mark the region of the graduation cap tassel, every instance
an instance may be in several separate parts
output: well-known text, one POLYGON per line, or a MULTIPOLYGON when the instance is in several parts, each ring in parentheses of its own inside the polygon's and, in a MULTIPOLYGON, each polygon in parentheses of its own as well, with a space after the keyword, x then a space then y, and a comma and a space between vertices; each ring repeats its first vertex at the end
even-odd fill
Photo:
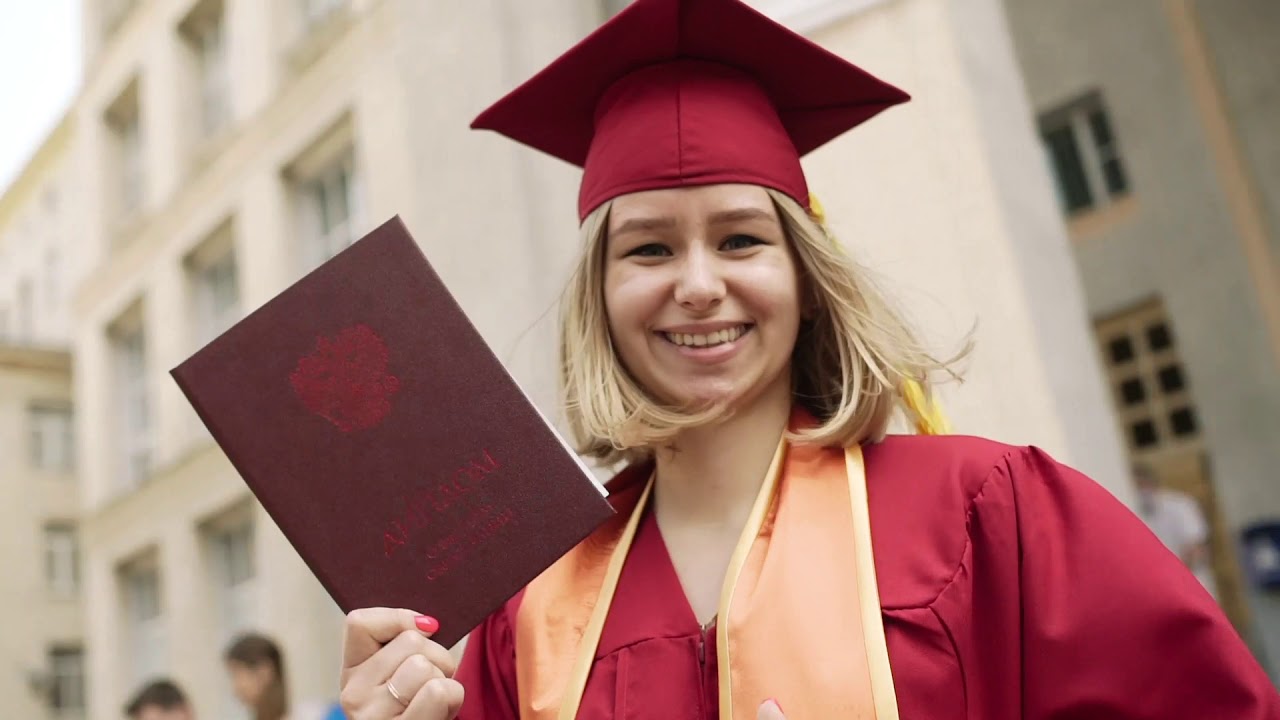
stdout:
POLYGON ((823 206, 815 193, 810 192, 808 197, 809 201, 810 214, 820 226, 826 229, 826 214, 823 206))
POLYGON ((908 378, 903 381, 900 391, 905 406, 910 410, 915 417, 915 426, 918 433, 925 435, 941 435, 950 433, 950 425, 931 393, 927 398, 922 384, 914 379, 908 378))

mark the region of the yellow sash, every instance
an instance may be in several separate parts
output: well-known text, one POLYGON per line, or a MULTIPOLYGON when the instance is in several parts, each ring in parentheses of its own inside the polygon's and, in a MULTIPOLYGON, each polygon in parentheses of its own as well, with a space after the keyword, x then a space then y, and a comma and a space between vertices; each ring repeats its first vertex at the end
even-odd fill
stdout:
MULTIPOLYGON (((871 541, 862 450, 792 445, 781 441, 731 561, 721 594, 717 628, 720 716, 722 720, 754 720, 759 705, 770 696, 779 700, 789 719, 898 720, 898 712, 882 622, 871 541)), ((652 477, 619 477, 630 480, 610 496, 619 514, 529 585, 520 604, 515 631, 517 679, 521 720, 574 720, 623 565, 652 491, 652 477)))

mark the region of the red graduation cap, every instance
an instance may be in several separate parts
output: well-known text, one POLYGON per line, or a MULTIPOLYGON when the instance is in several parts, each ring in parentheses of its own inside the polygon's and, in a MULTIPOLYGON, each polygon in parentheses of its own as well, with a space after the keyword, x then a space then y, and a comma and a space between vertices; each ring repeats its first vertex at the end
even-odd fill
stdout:
POLYGON ((909 96, 773 21, 738 0, 637 0, 474 120, 472 128, 493 130, 585 169, 579 196, 580 220, 608 199, 642 190, 719 183, 750 183, 775 188, 808 207, 810 199, 799 158, 909 96))

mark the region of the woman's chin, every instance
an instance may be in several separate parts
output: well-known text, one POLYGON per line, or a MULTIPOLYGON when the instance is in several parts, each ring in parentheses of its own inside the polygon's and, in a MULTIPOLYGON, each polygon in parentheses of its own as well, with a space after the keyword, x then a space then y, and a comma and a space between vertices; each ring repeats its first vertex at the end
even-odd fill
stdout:
POLYGON ((741 394, 735 387, 713 387, 699 386, 683 388, 679 391, 670 394, 675 405, 695 411, 710 409, 722 410, 731 409, 741 400, 741 394))

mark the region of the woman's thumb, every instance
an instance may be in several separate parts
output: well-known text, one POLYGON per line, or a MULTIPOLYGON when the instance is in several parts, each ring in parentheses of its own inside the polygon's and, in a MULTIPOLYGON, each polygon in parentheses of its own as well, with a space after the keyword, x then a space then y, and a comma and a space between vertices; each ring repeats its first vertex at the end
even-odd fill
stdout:
POLYGON ((781 708, 777 700, 771 698, 760 704, 757 714, 757 720, 786 720, 781 708))

